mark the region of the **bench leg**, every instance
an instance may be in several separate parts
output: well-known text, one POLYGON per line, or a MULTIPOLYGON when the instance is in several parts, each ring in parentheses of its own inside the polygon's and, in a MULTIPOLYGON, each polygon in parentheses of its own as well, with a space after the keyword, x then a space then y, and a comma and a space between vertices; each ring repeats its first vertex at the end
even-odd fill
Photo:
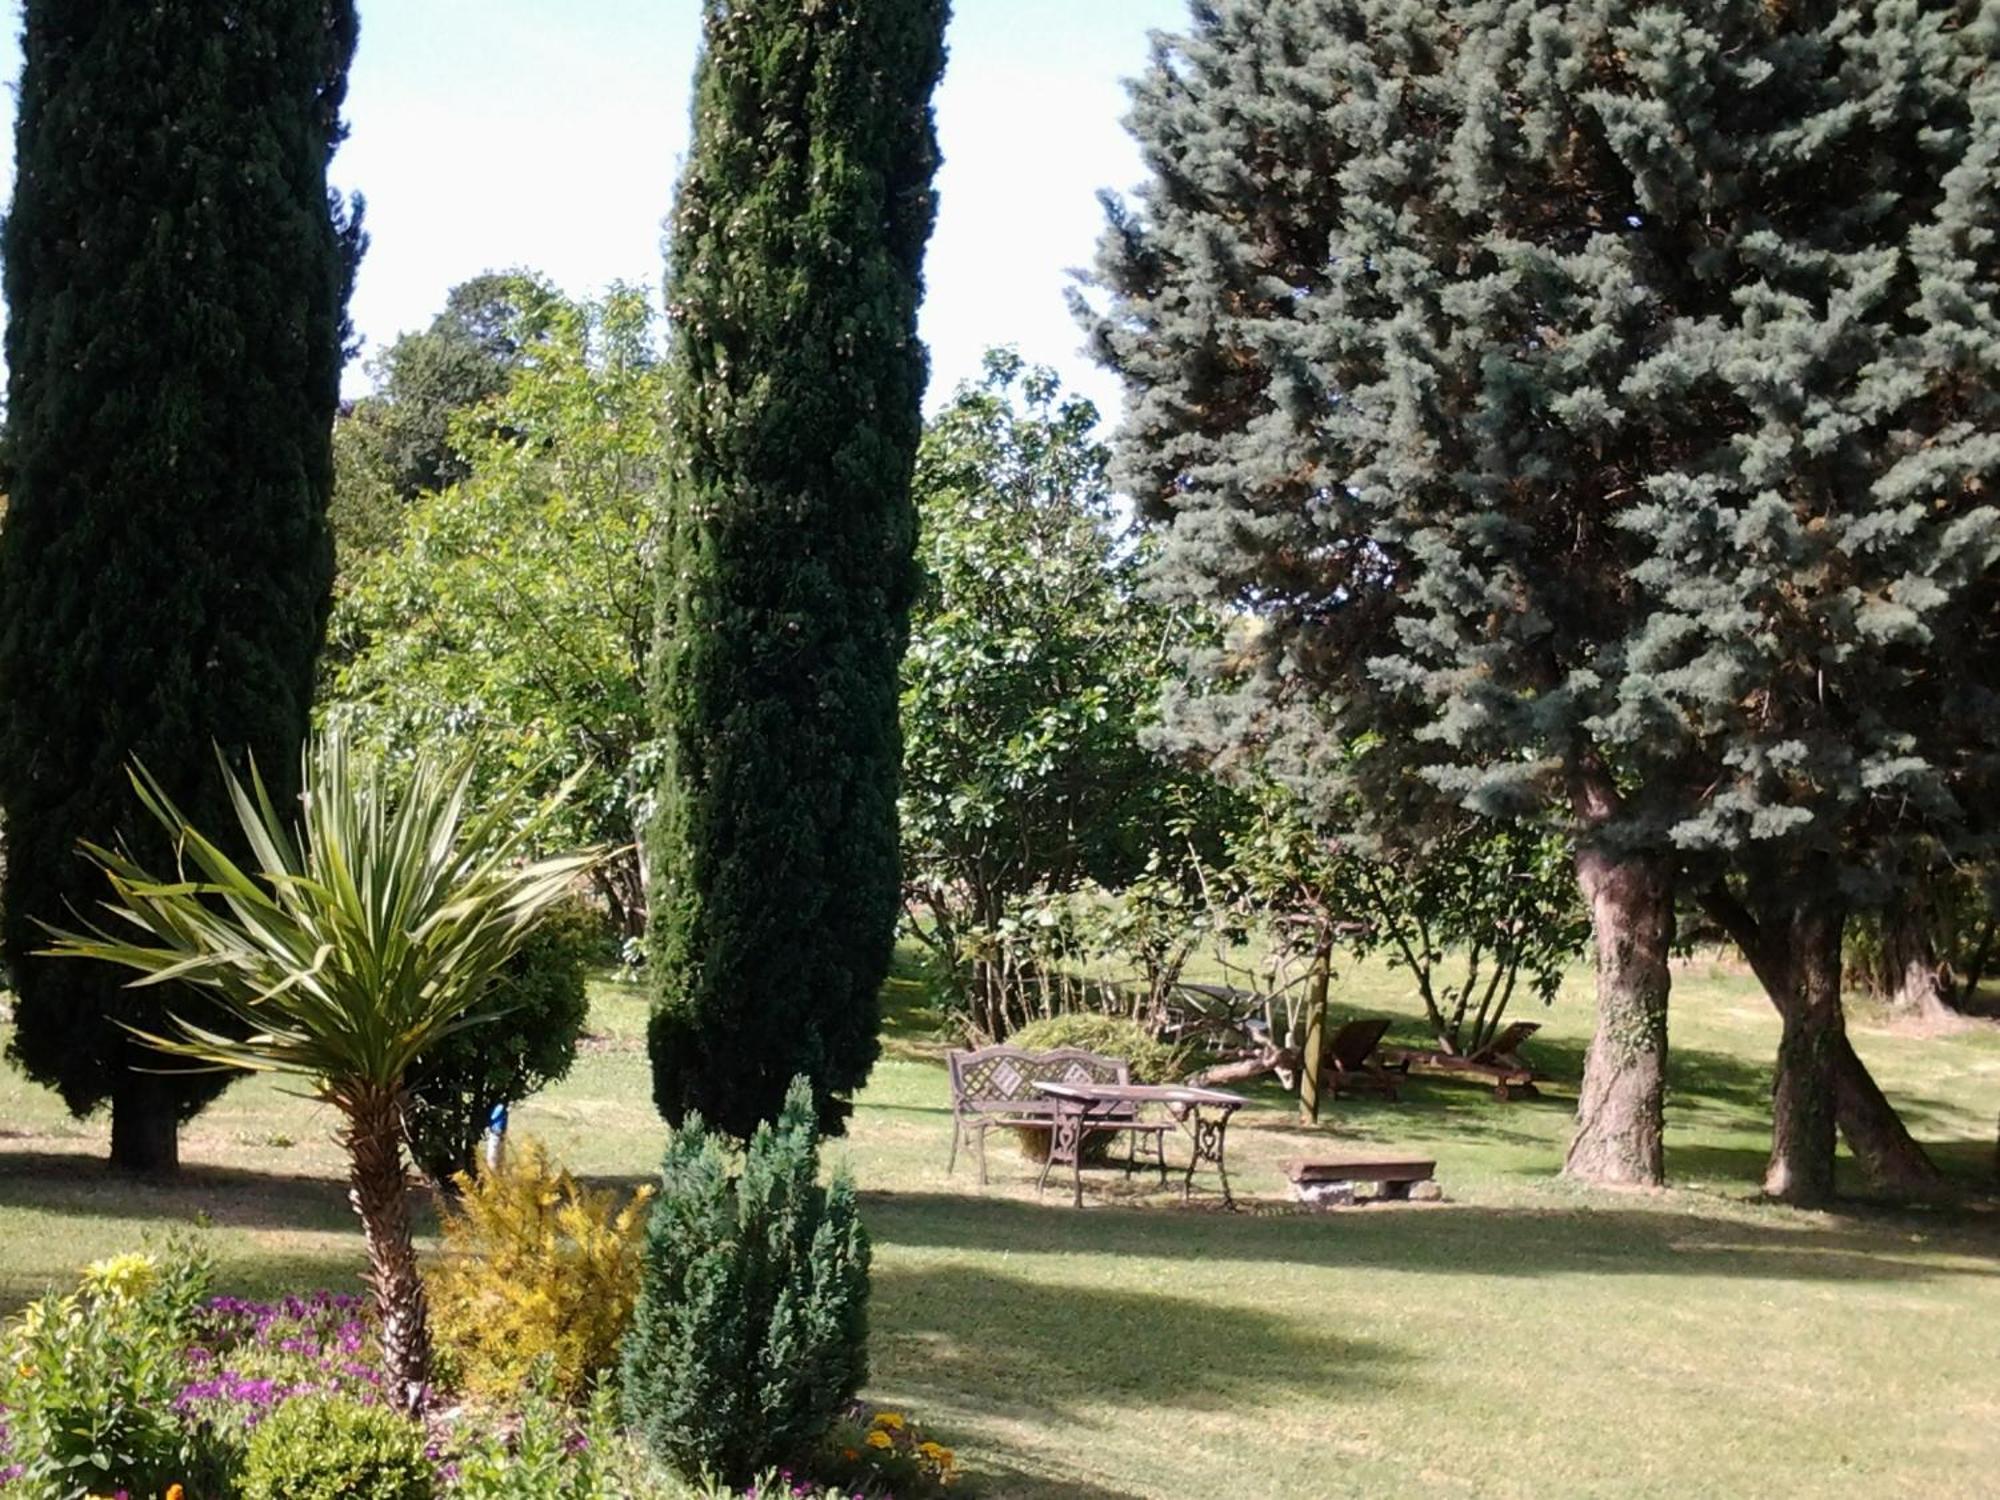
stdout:
POLYGON ((988 1185, 988 1167, 986 1149, 987 1126, 982 1121, 976 1128, 975 1144, 978 1168, 978 1182, 983 1187, 988 1185))
POLYGON ((954 1115, 951 1141, 947 1169, 948 1178, 954 1172, 956 1157, 959 1150, 963 1126, 962 1120, 954 1115))

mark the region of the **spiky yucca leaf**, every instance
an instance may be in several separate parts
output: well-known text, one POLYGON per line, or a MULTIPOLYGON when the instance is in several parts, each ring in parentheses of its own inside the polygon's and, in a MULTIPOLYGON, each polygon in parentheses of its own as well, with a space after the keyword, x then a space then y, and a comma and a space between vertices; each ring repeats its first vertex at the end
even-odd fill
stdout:
POLYGON ((156 879, 121 851, 85 846, 113 885, 107 911, 139 938, 101 927, 57 934, 51 955, 103 960, 140 971, 135 987, 178 981, 211 990, 248 1030, 237 1038, 173 1016, 169 1035, 140 1034, 165 1053, 209 1064, 310 1077, 330 1096, 353 1086, 395 1089, 413 1058, 440 1038, 485 1018, 477 1008, 498 973, 536 922, 600 856, 594 850, 528 862, 521 853, 559 803, 524 809, 518 796, 502 797, 480 817, 467 813, 473 764, 420 757, 405 787, 395 791, 380 760, 351 754, 338 730, 328 730, 304 754, 303 805, 296 827, 272 802, 253 763, 247 785, 225 767, 223 772, 252 867, 247 869, 189 822, 144 768, 133 770, 134 790, 181 851, 177 879, 156 879))
POLYGON ((195 827, 142 767, 132 774, 136 792, 177 848, 177 879, 158 880, 122 851, 86 848, 109 875, 115 898, 106 904, 121 931, 56 932, 52 956, 100 959, 139 971, 135 986, 177 982, 209 989, 248 1032, 239 1038, 172 1016, 169 1037, 138 1033, 162 1052, 201 1063, 304 1076, 345 1116, 352 1202, 364 1228, 384 1362, 399 1406, 415 1412, 427 1397, 430 1354, 427 1305, 411 1232, 403 1148, 402 1087, 405 1070, 420 1053, 461 1027, 489 1017, 494 979, 534 926, 599 856, 591 851, 530 862, 522 853, 565 795, 531 808, 516 791, 476 818, 466 812, 473 764, 420 756, 407 785, 397 792, 379 759, 352 758, 338 730, 328 730, 303 754, 303 806, 295 830, 274 804, 253 762, 247 787, 224 763, 223 775, 252 865, 248 870, 195 827))

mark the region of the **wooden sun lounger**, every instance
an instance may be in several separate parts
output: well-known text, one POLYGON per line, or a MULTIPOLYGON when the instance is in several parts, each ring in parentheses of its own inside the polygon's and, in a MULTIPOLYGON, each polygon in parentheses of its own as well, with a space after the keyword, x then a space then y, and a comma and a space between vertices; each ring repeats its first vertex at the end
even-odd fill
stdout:
POLYGON ((1456 1054, 1440 1049, 1408 1049, 1399 1055, 1406 1066, 1448 1075, 1469 1077, 1491 1084, 1497 1099, 1506 1100, 1515 1096, 1536 1097, 1534 1069, 1519 1054, 1520 1045, 1539 1028, 1539 1023, 1518 1021, 1506 1026, 1488 1045, 1466 1054, 1456 1054))
POLYGON ((1321 1063, 1323 1086, 1334 1099, 1350 1094, 1375 1093, 1394 1101, 1408 1072, 1408 1062, 1401 1058, 1390 1059, 1377 1051, 1391 1023, 1387 1018, 1365 1018, 1347 1021, 1334 1032, 1325 1045, 1321 1063))

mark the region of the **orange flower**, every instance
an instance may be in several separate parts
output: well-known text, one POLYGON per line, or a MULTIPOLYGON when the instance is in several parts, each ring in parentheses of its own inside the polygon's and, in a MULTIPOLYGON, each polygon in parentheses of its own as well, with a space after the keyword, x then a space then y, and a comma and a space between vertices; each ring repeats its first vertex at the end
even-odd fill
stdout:
POLYGON ((177 1482, 170 1485, 166 1491, 163 1500, 185 1500, 185 1493, 182 1485, 177 1482))

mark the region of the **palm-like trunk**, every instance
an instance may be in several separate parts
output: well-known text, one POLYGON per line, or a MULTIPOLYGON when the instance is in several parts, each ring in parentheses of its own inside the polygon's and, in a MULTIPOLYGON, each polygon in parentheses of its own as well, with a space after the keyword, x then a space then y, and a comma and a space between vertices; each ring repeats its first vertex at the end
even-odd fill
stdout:
POLYGON ((403 1153, 400 1099, 394 1091, 364 1085, 333 1100, 348 1118, 345 1143, 350 1157, 350 1199, 362 1223, 370 1270, 366 1278, 374 1293, 384 1365, 396 1403, 411 1414, 420 1409, 428 1387, 431 1349, 426 1298, 416 1259, 409 1211, 408 1180, 403 1153))

